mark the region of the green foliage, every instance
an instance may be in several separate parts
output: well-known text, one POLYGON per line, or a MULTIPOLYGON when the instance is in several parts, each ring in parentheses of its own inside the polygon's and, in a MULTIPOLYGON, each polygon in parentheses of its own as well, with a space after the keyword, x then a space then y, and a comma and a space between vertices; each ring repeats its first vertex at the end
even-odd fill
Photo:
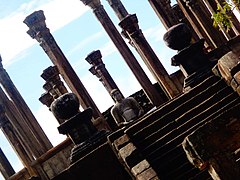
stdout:
POLYGON ((231 0, 235 3, 231 3, 229 0, 225 0, 227 1, 221 4, 223 5, 217 4, 217 10, 213 15, 212 17, 213 21, 213 25, 214 27, 218 27, 220 29, 224 29, 228 32, 232 26, 232 22, 231 17, 232 14, 234 9, 240 7, 240 0, 231 0))

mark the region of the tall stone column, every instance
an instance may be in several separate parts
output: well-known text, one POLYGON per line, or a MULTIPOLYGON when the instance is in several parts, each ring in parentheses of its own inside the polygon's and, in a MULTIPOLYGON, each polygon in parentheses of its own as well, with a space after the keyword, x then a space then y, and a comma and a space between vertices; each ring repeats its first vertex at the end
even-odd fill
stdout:
POLYGON ((198 40, 202 38, 204 38, 205 39, 208 46, 206 46, 210 49, 213 49, 215 46, 212 40, 208 37, 206 33, 202 28, 193 14, 187 6, 185 2, 183 1, 185 0, 177 0, 177 2, 180 8, 190 24, 194 31, 197 35, 199 37, 198 40))
POLYGON ((23 146, 27 153, 30 158, 30 159, 34 159, 34 157, 38 157, 42 155, 44 153, 44 149, 42 149, 42 147, 39 143, 39 142, 36 138, 35 134, 33 134, 33 133, 16 107, 13 103, 13 102, 9 100, 7 96, 4 92, 0 86, 0 101, 5 107, 6 116, 7 116, 11 124, 12 124, 19 136, 19 139, 22 139, 22 142, 23 146))
POLYGON ((97 76, 104 86, 108 92, 110 94, 113 89, 118 89, 120 91, 118 87, 107 70, 105 66, 105 65, 102 60, 102 56, 100 50, 99 50, 91 52, 86 58, 85 58, 88 63, 92 65, 92 66, 89 70, 92 74, 97 76))
MULTIPOLYGON (((10 122, 8 118, 5 113, 5 109, 4 106, 0 104, 0 127, 4 134, 15 151, 23 164, 28 170, 28 172, 32 175, 36 175, 36 174, 35 170, 31 167, 31 163, 34 161, 34 157, 30 155, 29 154, 27 151, 28 147, 24 146, 24 142, 21 137, 13 126, 10 122)), ((8 164, 5 164, 4 162, 4 158, 3 160, 0 156, 0 170, 1 168, 1 164, 2 164, 4 169, 5 169, 4 166, 8 164)), ((11 169, 7 170, 9 169, 7 167, 6 171, 11 171, 11 169)), ((0 151, 0 155, 1 157, 1 153, 0 151)), ((12 175, 15 173, 11 174, 12 175)), ((4 173, 3 174, 4 176, 4 173)))
POLYGON ((5 179, 9 179, 14 173, 15 175, 15 172, 13 168, 5 155, 1 148, 0 149, 0 171, 5 179))
POLYGON ((171 6, 171 1, 169 0, 148 0, 150 4, 159 18, 162 23, 166 29, 169 29, 170 27, 179 23, 179 19, 175 16, 171 6))
POLYGON ((103 6, 100 1, 101 0, 81 0, 84 4, 90 6, 99 21, 115 45, 133 73, 142 87, 146 94, 150 100, 155 106, 159 106, 163 101, 159 94, 156 90, 147 76, 141 67, 123 39, 111 20, 107 14, 103 6))
POLYGON ((140 50, 144 57, 145 63, 149 65, 152 70, 153 74, 158 82, 159 84, 169 97, 172 98, 179 94, 180 92, 177 88, 175 84, 174 84, 166 70, 162 64, 145 38, 141 30, 138 25, 138 21, 136 15, 134 14, 135 15, 130 15, 126 17, 120 22, 120 26, 128 33, 135 47, 140 50))
POLYGON ((22 116, 24 120, 30 129, 33 133, 39 143, 39 148, 41 147, 43 151, 43 153, 47 151, 51 148, 52 148, 52 145, 44 132, 41 127, 32 113, 30 109, 24 100, 12 81, 9 76, 5 69, 3 68, 2 63, 0 58, 0 82, 4 88, 6 92, 14 104, 17 108, 19 112, 22 116))
POLYGON ((217 29, 212 26, 212 22, 211 15, 208 9, 204 3, 203 1, 189 0, 184 0, 184 1, 194 16, 197 20, 202 29, 203 29, 208 37, 212 42, 215 48, 227 42, 227 40, 221 32, 217 29))
POLYGON ((46 26, 45 21, 45 17, 42 10, 38 11, 36 11, 30 15, 25 18, 24 22, 29 28, 28 34, 39 42, 41 46, 49 57, 53 63, 58 69, 63 78, 71 90, 77 95, 80 100, 81 106, 85 109, 89 107, 93 109, 94 118, 101 117, 103 117, 102 116, 99 110, 87 91, 74 70, 56 42, 50 31, 46 26))
POLYGON ((168 74, 166 70, 151 47, 145 38, 140 28, 139 28, 137 16, 135 14, 131 15, 128 14, 120 0, 112 1, 113 0, 108 0, 109 3, 115 12, 115 13, 118 17, 120 21, 119 25, 127 34, 127 35, 130 39, 131 43, 136 49, 139 53, 145 63, 152 73, 155 78, 158 82, 159 84, 169 97, 171 98, 175 96, 180 93, 180 92, 175 85, 168 74))

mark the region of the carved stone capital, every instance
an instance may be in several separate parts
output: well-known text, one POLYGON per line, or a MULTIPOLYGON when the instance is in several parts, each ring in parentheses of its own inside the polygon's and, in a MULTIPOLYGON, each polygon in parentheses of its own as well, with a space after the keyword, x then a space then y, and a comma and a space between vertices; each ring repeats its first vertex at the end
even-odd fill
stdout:
POLYGON ((110 6, 118 6, 119 3, 121 3, 120 0, 107 0, 110 6))
POLYGON ((23 21, 29 28, 35 32, 38 32, 44 30, 42 29, 46 29, 46 25, 45 21, 46 19, 42 10, 38 10, 40 11, 36 11, 31 14, 25 18, 25 20, 23 21))
POLYGON ((102 57, 100 50, 96 50, 96 51, 91 52, 85 59, 88 63, 94 65, 95 66, 103 63, 101 59, 102 57))
POLYGON ((59 71, 57 67, 55 66, 49 66, 49 67, 45 69, 41 75, 42 78, 46 81, 53 81, 60 80, 59 73, 59 71))
POLYGON ((119 25, 123 30, 127 31, 130 35, 137 31, 139 31, 138 19, 137 18, 136 14, 131 14, 133 15, 129 15, 124 18, 119 24, 119 25))
POLYGON ((49 92, 44 92, 46 93, 43 93, 39 99, 40 102, 48 107, 50 107, 52 102, 54 101, 54 99, 50 94, 49 92))
POLYGON ((100 0, 79 0, 83 2, 83 4, 88 6, 92 8, 93 9, 94 9, 100 6, 101 4, 100 0))

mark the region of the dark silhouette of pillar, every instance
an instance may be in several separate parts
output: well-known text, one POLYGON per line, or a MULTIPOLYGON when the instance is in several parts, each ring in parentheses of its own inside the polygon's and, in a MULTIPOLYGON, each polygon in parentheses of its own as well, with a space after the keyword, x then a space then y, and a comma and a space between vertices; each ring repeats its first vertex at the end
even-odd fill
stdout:
MULTIPOLYGON (((39 143, 39 147, 38 148, 42 150, 42 154, 49 150, 51 147, 52 149, 52 145, 44 132, 41 127, 32 113, 30 109, 24 100, 12 81, 9 76, 5 69, 3 67, 0 58, 0 82, 4 88, 6 92, 21 115, 29 128, 32 132, 36 138, 36 139, 39 143)), ((21 127, 24 128, 28 128, 26 127, 21 127)))
POLYGON ((42 155, 44 152, 36 137, 31 130, 28 125, 24 120, 22 116, 12 101, 8 99, 7 95, 4 92, 0 86, 0 101, 5 107, 6 117, 7 115, 8 119, 15 129, 18 134, 20 140, 21 139, 22 139, 22 143, 24 148, 30 159, 34 159, 34 157, 38 157, 42 155))
POLYGON ((99 110, 87 91, 74 70, 63 53, 60 48, 57 44, 49 29, 46 26, 45 21, 45 17, 42 10, 38 11, 36 11, 30 15, 25 18, 24 22, 29 28, 28 34, 39 42, 41 46, 49 57, 53 63, 58 69, 63 78, 69 87, 78 97, 80 99, 81 105, 84 109, 91 107, 93 110, 93 114, 94 118, 101 117, 103 117, 102 116, 99 110))
POLYGON ((129 38, 131 43, 139 53, 146 65, 159 84, 162 88, 165 93, 171 98, 175 96, 180 93, 180 92, 175 85, 168 74, 166 70, 151 47, 145 38, 140 28, 139 28, 137 16, 135 14, 131 15, 128 14, 120 0, 115 1, 109 0, 108 1, 109 3, 115 12, 115 13, 118 17, 120 21, 119 25, 126 33, 129 38))
POLYGON ((105 87, 109 94, 110 94, 113 89, 118 89, 120 91, 118 87, 107 70, 105 66, 105 65, 102 60, 102 56, 100 50, 99 50, 91 52, 86 58, 85 58, 88 63, 92 65, 92 66, 89 70, 93 75, 97 76, 102 83, 104 87, 105 87))
MULTIPOLYGON (((31 163, 34 161, 34 157, 28 154, 30 153, 27 152, 27 148, 28 147, 24 146, 24 142, 23 140, 12 124, 10 122, 8 118, 5 113, 5 108, 1 103, 0 106, 0 127, 4 134, 15 151, 23 164, 28 170, 28 172, 32 175, 36 175, 36 174, 35 170, 31 167, 31 163)), ((1 168, 1 163, 3 167, 5 170, 4 166, 7 165, 8 167, 8 165, 4 163, 4 156, 2 160, 0 156, 0 170, 1 168)), ((9 171, 11 172, 11 168, 9 170, 7 166, 6 172, 9 171)), ((7 175, 12 175, 14 174, 13 172, 9 174, 7 175)))
POLYGON ((175 15, 171 5, 171 1, 169 0, 148 0, 150 4, 159 18, 162 23, 166 29, 169 29, 170 27, 179 23, 179 19, 175 15))
POLYGON ((159 94, 156 90, 147 76, 141 67, 123 39, 104 9, 103 6, 99 0, 81 0, 84 4, 90 6, 99 21, 115 45, 133 73, 142 87, 146 94, 150 100, 155 106, 159 106, 163 101, 159 94))
POLYGON ((193 14, 187 6, 185 2, 183 1, 185 0, 177 0, 177 2, 180 8, 185 16, 187 20, 191 25, 191 26, 196 34, 197 34, 199 38, 198 39, 204 38, 205 39, 207 44, 207 48, 211 50, 212 48, 213 50, 215 46, 213 42, 202 28, 193 14))
POLYGON ((5 179, 9 179, 14 173, 15 175, 15 172, 13 168, 5 155, 1 148, 0 149, 0 171, 5 179))
POLYGON ((207 36, 212 42, 215 48, 225 43, 227 40, 221 32, 217 29, 212 26, 212 22, 211 15, 208 9, 204 3, 203 1, 191 0, 183 0, 186 4, 186 5, 190 10, 196 19, 199 24, 206 34, 207 36))

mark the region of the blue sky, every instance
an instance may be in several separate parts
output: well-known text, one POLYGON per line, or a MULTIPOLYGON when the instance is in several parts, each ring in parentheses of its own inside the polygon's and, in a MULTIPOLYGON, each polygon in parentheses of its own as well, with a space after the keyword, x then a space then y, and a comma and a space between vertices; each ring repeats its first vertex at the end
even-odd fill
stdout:
MULTIPOLYGON (((91 66, 85 61, 85 57, 94 50, 100 49, 103 56, 103 60, 109 72, 125 96, 128 96, 137 91, 140 90, 140 86, 97 19, 89 8, 85 6, 78 0, 73 0, 69 1, 65 0, 10 0, 8 1, 0 0, 0 53, 2 57, 4 66, 13 81, 53 144, 56 145, 66 137, 57 134, 57 122, 47 108, 37 100, 44 91, 42 87, 44 81, 40 76, 43 70, 52 64, 50 60, 36 41, 32 39, 26 32, 28 28, 23 22, 26 16, 37 10, 43 10, 46 17, 46 23, 58 44, 66 56, 101 112, 105 111, 109 107, 114 103, 100 82, 88 70, 91 66)), ((148 2, 144 0, 121 0, 130 14, 136 13, 138 17, 140 26, 146 38, 169 73, 175 72, 178 68, 170 66, 170 59, 176 52, 166 47, 163 42, 162 37, 165 31, 160 21, 148 2)), ((0 133, 0 146, 6 154, 16 171, 18 171, 22 168, 21 163, 17 160, 12 149, 7 142, 2 133, 0 133)), ((117 28, 120 30, 118 26, 119 21, 106 0, 103 0, 102 4, 117 28)), ((133 48, 129 46, 153 83, 156 82, 151 75, 138 55, 133 48)))

